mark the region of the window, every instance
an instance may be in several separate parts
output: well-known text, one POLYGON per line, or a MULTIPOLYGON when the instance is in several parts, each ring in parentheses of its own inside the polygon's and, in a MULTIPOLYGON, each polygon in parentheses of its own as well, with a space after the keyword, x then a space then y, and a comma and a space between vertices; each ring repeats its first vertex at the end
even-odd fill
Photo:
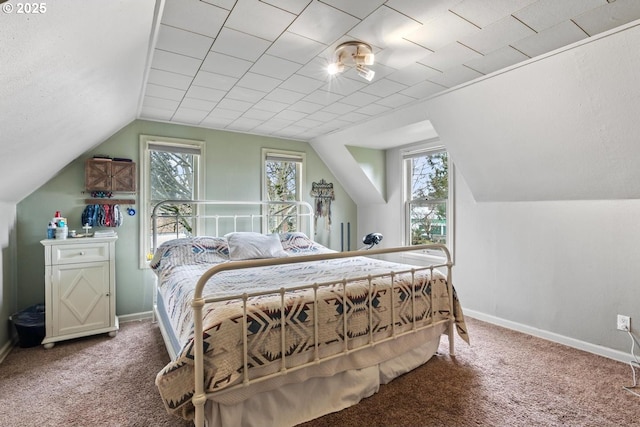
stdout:
MULTIPOLYGON (((305 159, 304 153, 267 149, 263 149, 263 201, 301 201, 304 186, 303 177, 303 170, 305 159)), ((268 206, 269 211, 268 215, 269 223, 265 225, 267 232, 280 232, 295 231, 303 229, 301 224, 297 224, 296 208, 275 203, 268 206)))
MULTIPOLYGON (((153 208, 157 203, 166 200, 188 200, 199 199, 203 191, 203 176, 201 164, 201 158, 203 154, 202 142, 148 136, 142 135, 141 139, 141 174, 140 178, 141 186, 141 265, 145 267, 152 249, 152 225, 151 216, 153 208)), ((167 206, 164 210, 168 213, 180 210, 181 216, 179 221, 158 221, 159 244, 166 240, 191 234, 197 225, 191 217, 195 208, 183 205, 177 206, 167 206)))
POLYGON ((453 212, 451 200, 452 186, 451 172, 452 168, 449 156, 442 146, 408 152, 403 155, 405 179, 405 242, 409 245, 416 245, 434 243, 446 244, 450 251, 453 242, 452 225, 453 212))

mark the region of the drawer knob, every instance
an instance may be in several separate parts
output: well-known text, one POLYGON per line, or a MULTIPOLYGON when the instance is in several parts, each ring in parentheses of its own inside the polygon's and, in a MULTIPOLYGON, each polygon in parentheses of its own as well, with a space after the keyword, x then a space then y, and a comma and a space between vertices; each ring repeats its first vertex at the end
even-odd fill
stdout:
POLYGON ((79 254, 79 255, 84 256, 85 254, 84 250, 83 252, 82 250, 79 254))

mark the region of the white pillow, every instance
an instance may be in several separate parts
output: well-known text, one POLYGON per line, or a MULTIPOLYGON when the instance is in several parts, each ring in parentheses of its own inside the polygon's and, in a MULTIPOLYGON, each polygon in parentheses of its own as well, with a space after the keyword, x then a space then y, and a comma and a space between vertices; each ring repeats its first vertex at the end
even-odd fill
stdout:
POLYGON ((229 247, 229 253, 230 259, 235 261, 240 260, 257 259, 287 257, 288 255, 284 250, 278 234, 265 235, 253 232, 234 232, 224 235, 227 239, 229 247))

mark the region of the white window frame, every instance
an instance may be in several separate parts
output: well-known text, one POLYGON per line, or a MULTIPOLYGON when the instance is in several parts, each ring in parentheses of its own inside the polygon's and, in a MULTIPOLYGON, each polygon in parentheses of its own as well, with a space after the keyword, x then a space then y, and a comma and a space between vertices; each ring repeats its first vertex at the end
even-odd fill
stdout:
MULTIPOLYGON (((150 147, 157 146, 175 147, 178 152, 180 148, 190 150, 196 150, 200 152, 195 165, 194 194, 195 199, 201 199, 204 194, 205 171, 204 164, 205 154, 204 150, 205 146, 203 141, 147 135, 140 135, 140 206, 139 210, 140 220, 140 234, 139 238, 140 246, 140 260, 139 264, 142 269, 148 268, 149 262, 148 257, 151 251, 151 247, 149 231, 151 227, 151 216, 153 207, 150 200, 150 147)), ((193 227, 197 227, 196 223, 193 227)))
MULTIPOLYGON (((440 152, 447 151, 445 146, 438 140, 423 143, 401 151, 403 194, 402 212, 403 224, 403 244, 409 246, 411 243, 411 223, 409 215, 409 203, 411 195, 411 171, 407 166, 407 159, 440 152)), ((447 236, 445 245, 450 252, 452 263, 454 259, 455 225, 455 185, 454 178, 455 174, 454 165, 449 152, 448 159, 448 196, 446 204, 446 210, 447 214, 446 221, 447 236)), ((436 262, 443 261, 445 258, 441 251, 423 251, 419 253, 414 252, 409 255, 436 262)))
MULTIPOLYGON (((266 148, 262 148, 261 175, 261 197, 263 201, 268 201, 268 196, 266 174, 266 164, 267 160, 279 159, 285 161, 292 161, 297 163, 296 172, 296 190, 295 201, 302 201, 302 197, 305 186, 304 174, 306 165, 306 153, 294 151, 266 148)), ((263 222, 263 230, 268 231, 267 219, 265 215, 263 222)), ((305 226, 305 224, 299 224, 299 228, 305 226)))

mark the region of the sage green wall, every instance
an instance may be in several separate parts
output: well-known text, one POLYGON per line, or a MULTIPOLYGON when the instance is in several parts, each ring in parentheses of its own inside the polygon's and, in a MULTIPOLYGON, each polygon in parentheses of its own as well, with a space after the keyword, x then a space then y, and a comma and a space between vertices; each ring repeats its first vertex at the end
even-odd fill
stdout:
POLYGON ((345 146, 358 163, 363 171, 380 193, 383 199, 387 201, 386 192, 386 151, 382 150, 351 146, 345 146))
MULTIPOLYGON (((19 239, 17 251, 18 261, 18 305, 23 306, 44 301, 44 252, 40 240, 46 237, 46 226, 57 209, 68 219, 70 229, 81 229, 81 215, 85 206, 84 181, 84 160, 96 154, 104 154, 114 157, 130 158, 139 163, 139 138, 141 134, 205 141, 205 190, 207 199, 246 200, 259 200, 261 196, 261 148, 270 148, 306 152, 305 189, 304 199, 313 205, 313 200, 309 193, 312 183, 322 179, 334 183, 335 199, 332 205, 332 226, 330 230, 326 229, 324 219, 319 219, 316 241, 340 251, 341 243, 340 223, 351 223, 351 241, 355 242, 357 226, 357 209, 354 203, 308 143, 302 142, 184 126, 136 120, 116 133, 106 141, 69 164, 56 176, 18 204, 17 210, 19 239)), ((153 274, 148 270, 138 269, 139 234, 138 215, 131 217, 126 214, 126 206, 122 206, 124 217, 123 225, 117 229, 119 237, 116 246, 117 313, 121 315, 146 312, 152 309, 153 274)))

